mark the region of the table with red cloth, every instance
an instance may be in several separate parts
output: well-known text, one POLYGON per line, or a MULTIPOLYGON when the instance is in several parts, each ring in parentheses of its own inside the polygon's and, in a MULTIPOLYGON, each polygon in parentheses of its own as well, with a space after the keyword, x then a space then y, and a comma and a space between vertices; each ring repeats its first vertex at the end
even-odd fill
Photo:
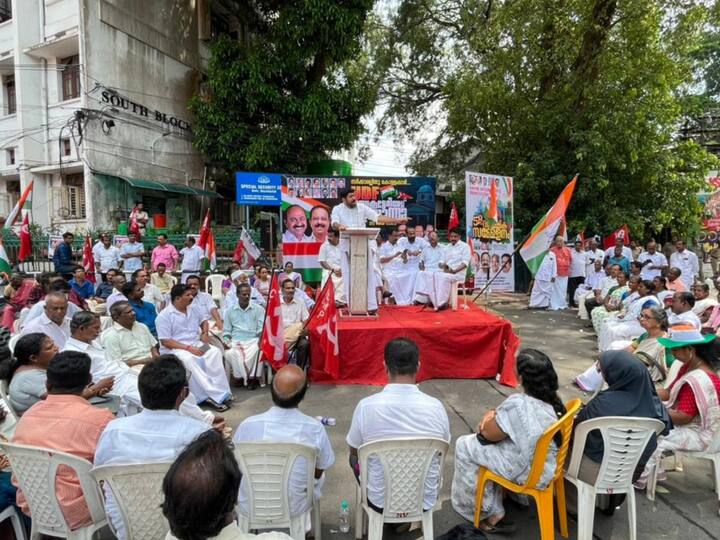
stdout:
POLYGON ((512 387, 516 386, 515 357, 520 341, 515 334, 509 321, 486 311, 470 303, 466 309, 436 311, 418 306, 381 306, 377 318, 339 318, 340 376, 334 379, 324 371, 324 356, 316 336, 310 334, 312 358, 310 376, 311 382, 325 384, 359 384, 384 385, 387 381, 383 361, 384 346, 392 339, 404 336, 416 342, 420 350, 420 366, 418 381, 433 379, 463 379, 496 378, 503 384, 512 387))

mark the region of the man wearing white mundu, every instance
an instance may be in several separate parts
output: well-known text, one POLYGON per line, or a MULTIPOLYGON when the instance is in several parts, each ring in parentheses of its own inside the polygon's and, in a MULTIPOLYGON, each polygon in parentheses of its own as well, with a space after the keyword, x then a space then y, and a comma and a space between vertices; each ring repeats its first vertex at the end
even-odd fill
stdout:
MULTIPOLYGON (((350 188, 340 192, 342 203, 333 208, 331 216, 331 224, 334 229, 341 231, 351 228, 365 228, 368 220, 380 225, 395 225, 407 223, 410 218, 393 218, 381 215, 367 205, 357 202, 354 189, 350 188)), ((377 298, 375 292, 377 286, 382 285, 375 283, 375 274, 372 270, 369 274, 368 299, 368 311, 373 312, 377 310, 377 298)), ((343 276, 347 276, 346 283, 352 283, 350 274, 349 255, 349 241, 341 240, 340 247, 343 254, 341 271, 343 276)), ((349 298, 349 286, 345 296, 349 298)))

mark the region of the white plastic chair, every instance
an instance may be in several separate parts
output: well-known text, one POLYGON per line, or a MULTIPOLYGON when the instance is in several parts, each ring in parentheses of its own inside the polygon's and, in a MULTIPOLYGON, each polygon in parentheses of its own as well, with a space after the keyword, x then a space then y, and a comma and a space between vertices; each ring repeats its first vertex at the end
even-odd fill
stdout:
POLYGON ((9 506, 4 510, 0 513, 0 522, 10 519, 16 540, 26 540, 27 537, 24 525, 17 511, 13 506, 9 506))
MULTIPOLYGON (((161 510, 164 497, 162 490, 162 481, 173 462, 149 462, 143 463, 120 465, 107 465, 94 468, 90 473, 99 485, 103 481, 112 493, 123 521, 125 532, 125 538, 137 540, 164 540, 169 530, 169 525, 161 510)), ((108 524, 114 529, 113 525, 108 515, 108 524)))
POLYGON ((664 424, 656 419, 609 416, 590 420, 576 425, 574 434, 573 451, 565 477, 570 482, 575 485, 578 491, 578 540, 592 540, 596 495, 601 494, 627 494, 627 503, 630 540, 635 540, 637 531, 636 504, 633 482, 633 475, 641 456, 653 434, 658 434, 664 430, 664 424), (598 430, 602 437, 604 445, 603 459, 594 484, 589 484, 578 478, 578 474, 587 436, 592 430, 598 430))
POLYGON ((249 515, 238 505, 238 520, 241 531, 245 533, 257 529, 266 529, 289 528, 291 537, 295 540, 305 540, 305 514, 312 509, 313 529, 316 540, 321 540, 321 527, 319 501, 313 497, 315 480, 314 476, 317 453, 314 448, 300 444, 263 442, 244 442, 235 444, 234 453, 246 484, 248 496, 247 500, 249 515), (289 484, 292 467, 298 458, 304 458, 307 465, 306 484, 306 506, 299 515, 290 515, 289 484))
POLYGON ((90 475, 92 464, 88 461, 69 454, 44 448, 0 442, 0 446, 9 459, 13 472, 26 499, 32 515, 32 528, 30 538, 36 540, 41 534, 74 540, 91 540, 95 532, 107 526, 100 492, 97 485, 90 475), (91 525, 71 531, 62 513, 56 493, 55 482, 57 471, 59 466, 67 466, 77 474, 81 488, 91 516, 91 525))
POLYGON ((449 447, 449 442, 435 438, 413 438, 411 439, 391 439, 371 442, 361 446, 358 450, 360 473, 360 483, 356 492, 355 538, 361 539, 366 530, 363 512, 368 516, 367 540, 381 540, 384 523, 422 522, 424 540, 433 540, 433 512, 441 507, 440 498, 433 508, 423 512, 423 505, 426 481, 433 460, 437 455, 439 464, 439 476, 438 495, 441 491, 443 463, 449 447), (384 475, 384 502, 382 515, 369 507, 367 496, 368 458, 372 455, 378 459, 382 467, 384 475))
POLYGON ((206 277, 205 282, 205 288, 206 292, 210 293, 213 299, 213 300, 217 302, 219 307, 222 307, 224 299, 222 293, 222 283, 225 279, 225 276, 218 274, 213 274, 206 277))
POLYGON ((0 406, 7 411, 7 414, 4 421, 0 425, 0 436, 2 436, 9 440, 11 439, 18 421, 19 416, 12 406, 9 399, 8 384, 7 380, 0 380, 0 406))

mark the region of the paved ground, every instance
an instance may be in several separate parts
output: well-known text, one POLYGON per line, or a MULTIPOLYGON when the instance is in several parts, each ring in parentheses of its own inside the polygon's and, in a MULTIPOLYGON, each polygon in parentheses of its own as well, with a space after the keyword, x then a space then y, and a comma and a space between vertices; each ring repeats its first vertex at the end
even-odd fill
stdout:
MULTIPOLYGON (((655 504, 649 502, 643 494, 638 493, 638 539, 660 538, 702 540, 720 537, 720 518, 717 513, 718 505, 713 491, 712 466, 708 461, 687 460, 684 472, 672 472, 655 504)), ((595 343, 594 335, 583 327, 573 312, 552 313, 523 310, 525 297, 518 295, 506 295, 490 308, 511 321, 524 346, 542 349, 552 357, 561 380, 561 394, 564 400, 579 396, 588 399, 570 383, 573 376, 586 368, 592 360, 595 343)), ((337 531, 338 513, 341 500, 347 498, 352 510, 355 505, 355 481, 347 465, 348 454, 345 439, 355 405, 361 398, 378 391, 378 387, 358 386, 316 386, 310 388, 301 408, 306 414, 336 417, 337 425, 328 429, 336 456, 336 465, 328 472, 322 502, 323 535, 325 539, 350 540, 353 532, 342 534, 337 531)), ((470 432, 486 409, 499 403, 513 390, 488 380, 435 380, 422 383, 420 389, 444 401, 448 412, 453 439, 470 432)), ((267 388, 253 391, 236 391, 237 403, 226 417, 233 428, 245 417, 265 410, 272 404, 267 388)), ((442 494, 443 506, 435 515, 435 535, 441 535, 463 519, 452 510, 449 498, 454 461, 452 451, 446 461, 442 494)), ((626 506, 623 506, 612 519, 597 513, 595 520, 595 537, 604 540, 628 538, 626 506)), ((509 517, 519 525, 514 538, 540 538, 535 510, 518 510, 511 506, 508 510, 509 517)), ((399 535, 386 530, 385 538, 396 537, 409 540, 423 536, 419 530, 399 535)), ((571 538, 576 538, 576 523, 571 514, 570 521, 571 538)), ((568 497, 574 497, 571 489, 568 497)))

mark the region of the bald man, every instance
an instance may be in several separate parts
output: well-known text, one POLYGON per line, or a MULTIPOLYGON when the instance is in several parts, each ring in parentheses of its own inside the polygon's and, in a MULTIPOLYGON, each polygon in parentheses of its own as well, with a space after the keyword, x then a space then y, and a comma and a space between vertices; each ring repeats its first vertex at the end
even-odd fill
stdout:
MULTIPOLYGON (((323 425, 317 420, 300 412, 298 407, 305 395, 307 388, 307 380, 304 371, 296 365, 286 365, 277 372, 271 387, 272 398, 274 405, 267 412, 247 418, 239 426, 233 438, 235 444, 246 442, 270 442, 303 444, 315 448, 317 452, 317 459, 315 465, 315 497, 319 500, 324 480, 324 471, 334 464, 335 458, 330 442, 323 425)), ((307 508, 305 488, 306 482, 306 464, 298 459, 292 470, 290 480, 290 516, 299 515, 303 508, 307 508)), ((248 513, 247 500, 247 486, 243 478, 240 489, 239 505, 244 513, 248 513)))

